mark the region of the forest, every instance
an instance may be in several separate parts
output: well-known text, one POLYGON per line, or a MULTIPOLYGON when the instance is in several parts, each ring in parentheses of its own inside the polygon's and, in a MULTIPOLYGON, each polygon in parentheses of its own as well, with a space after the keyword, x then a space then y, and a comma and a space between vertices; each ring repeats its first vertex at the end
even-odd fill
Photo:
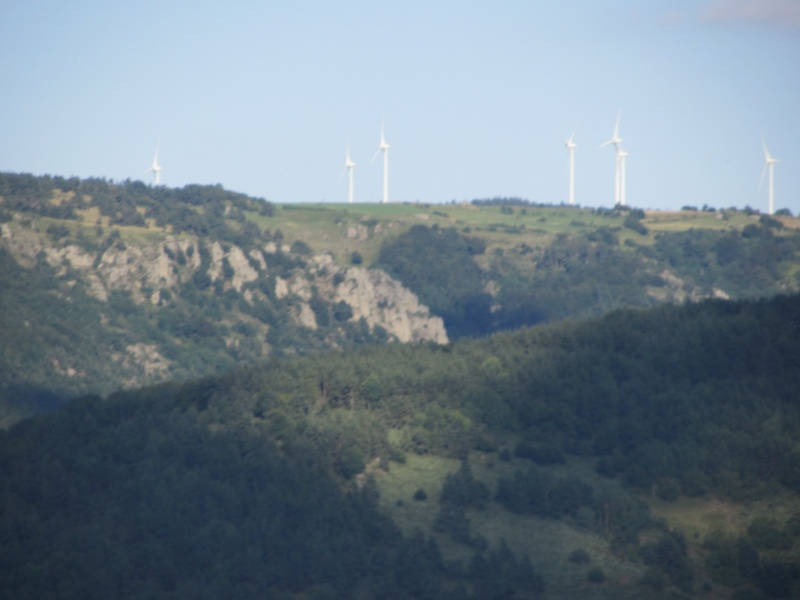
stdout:
POLYGON ((293 358, 277 358, 221 376, 76 399, 56 410, 22 421, 1 434, 0 594, 4 597, 215 598, 531 598, 792 598, 800 589, 800 471, 798 386, 800 382, 800 296, 789 295, 754 301, 705 301, 688 305, 619 310, 588 320, 562 322, 438 346, 393 344, 293 358), (743 507, 770 501, 771 509, 735 526, 709 528, 702 534, 673 525, 664 514, 691 501, 743 507), (546 532, 558 526, 583 542, 548 564, 546 532), (436 479, 410 479, 400 489, 391 486, 414 465, 447 465, 436 479), (542 534, 522 541, 510 538, 514 529, 530 526, 542 534))
MULTIPOLYGON (((800 345, 800 226, 792 215, 708 208, 667 212, 537 205, 520 198, 498 198, 451 205, 279 205, 214 186, 154 187, 138 182, 0 173, 0 598, 422 598, 755 599, 800 597, 800 345), (387 273, 394 295, 409 289, 431 315, 442 319, 449 341, 403 344, 343 291, 357 275, 387 273)), ((380 314, 392 299, 382 296, 371 309, 380 314)))
POLYGON ((695 301, 712 297, 733 299, 766 297, 800 290, 800 227, 792 215, 760 215, 753 210, 709 209, 665 213, 622 207, 612 209, 538 205, 519 198, 478 199, 469 204, 315 205, 279 205, 212 185, 174 188, 148 186, 141 182, 0 173, 0 300, 5 308, 0 314, 0 426, 85 393, 107 394, 120 389, 223 373, 237 365, 254 364, 274 356, 304 355, 334 348, 345 350, 398 339, 378 317, 387 301, 379 300, 367 315, 356 306, 358 294, 343 300, 349 269, 386 273, 413 293, 432 315, 443 320, 447 338, 479 337, 532 325, 601 315, 613 309, 695 301), (303 291, 280 288, 286 281, 309 282, 303 291), (160 276, 148 276, 152 264, 160 265, 160 276), (127 276, 117 273, 127 263, 127 276))

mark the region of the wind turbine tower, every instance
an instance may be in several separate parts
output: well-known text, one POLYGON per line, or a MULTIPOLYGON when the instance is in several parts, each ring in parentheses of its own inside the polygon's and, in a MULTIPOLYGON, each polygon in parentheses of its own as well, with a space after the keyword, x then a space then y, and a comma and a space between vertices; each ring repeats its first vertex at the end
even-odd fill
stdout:
POLYGON ((774 166, 779 160, 771 156, 762 137, 762 142, 765 158, 765 163, 761 178, 759 185, 759 190, 763 182, 764 176, 767 171, 769 179, 768 184, 768 214, 771 215, 774 213, 774 166))
POLYGON ((575 132, 574 130, 569 139, 565 141, 565 145, 568 151, 569 157, 569 205, 574 205, 575 202, 574 197, 574 152, 576 145, 573 140, 574 138, 575 132))
POLYGON ((162 167, 158 163, 158 145, 154 155, 152 166, 142 174, 146 174, 152 172, 154 175, 154 185, 158 186, 160 183, 160 174, 162 167))
POLYGON ((346 151, 345 169, 348 171, 349 189, 348 198, 348 203, 352 204, 354 200, 354 169, 356 165, 351 159, 348 148, 346 151))
POLYGON ((388 152, 390 145, 386 142, 384 132, 384 127, 382 123, 381 130, 381 135, 379 147, 372 159, 374 161, 375 157, 381 152, 383 152, 383 161, 384 165, 383 174, 383 190, 382 203, 388 203, 388 152))
POLYGON ((624 150, 620 149, 617 154, 619 174, 619 203, 622 207, 626 205, 626 170, 625 161, 628 155, 624 150))
POLYGON ((622 154, 621 145, 623 140, 619 136, 620 113, 618 113, 613 135, 608 141, 600 145, 601 148, 610 145, 614 145, 616 154, 615 163, 615 205, 624 204, 624 198, 623 194, 624 184, 623 178, 624 174, 624 160, 628 153, 622 154))

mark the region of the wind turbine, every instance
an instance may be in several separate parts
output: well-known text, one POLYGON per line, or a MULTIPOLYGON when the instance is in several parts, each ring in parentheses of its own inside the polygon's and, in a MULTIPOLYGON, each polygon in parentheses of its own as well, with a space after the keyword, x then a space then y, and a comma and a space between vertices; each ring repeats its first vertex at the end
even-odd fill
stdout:
POLYGON ((624 204, 624 198, 622 192, 624 188, 624 182, 622 178, 624 174, 624 156, 621 156, 621 144, 623 140, 619 136, 620 111, 618 114, 612 138, 600 145, 601 148, 609 145, 613 145, 616 151, 615 168, 615 206, 619 204, 624 204))
POLYGON ((356 163, 352 161, 349 152, 349 146, 346 151, 346 157, 344 169, 348 171, 349 187, 348 199, 348 203, 352 204, 354 200, 354 170, 356 163))
POLYGON ((622 207, 626 205, 626 173, 625 160, 629 154, 625 151, 620 149, 617 154, 620 184, 619 185, 619 203, 622 207))
POLYGON ((158 186, 160 183, 160 174, 162 167, 158 163, 158 144, 155 151, 153 162, 152 166, 143 173, 144 174, 151 172, 154 174, 154 185, 158 186))
POLYGON ((577 146, 573 141, 575 133, 574 130, 569 139, 565 141, 565 145, 568 151, 569 157, 569 199, 568 201, 570 205, 574 205, 574 150, 577 146))
POLYGON ((384 132, 384 127, 382 123, 381 130, 381 135, 379 147, 372 159, 371 162, 375 159, 380 152, 383 152, 384 173, 383 176, 383 192, 382 203, 388 203, 388 152, 390 145, 386 142, 384 132))
POLYGON ((769 153, 764 140, 762 136, 762 142, 765 158, 765 164, 762 173, 759 185, 760 190, 764 177, 768 169, 769 176, 768 214, 772 215, 774 211, 774 198, 773 194, 774 188, 774 164, 780 161, 769 154, 769 153))

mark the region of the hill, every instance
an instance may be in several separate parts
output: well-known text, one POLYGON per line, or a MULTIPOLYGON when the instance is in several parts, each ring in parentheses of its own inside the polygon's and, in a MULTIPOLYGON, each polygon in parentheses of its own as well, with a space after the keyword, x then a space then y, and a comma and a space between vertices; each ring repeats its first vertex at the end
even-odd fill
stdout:
POLYGON ((5 424, 83 393, 107 394, 119 389, 214 374, 274 356, 307 354, 333 348, 344 350, 370 343, 447 341, 563 319, 599 315, 616 308, 711 298, 759 298, 798 290, 799 220, 787 215, 768 217, 746 210, 686 210, 674 213, 532 205, 513 198, 444 205, 278 205, 213 186, 149 187, 142 183, 0 173, 0 275, 2 300, 0 354, 0 421, 5 424))
POLYGON ((800 471, 798 385, 800 381, 800 295, 757 301, 704 301, 692 305, 619 310, 588 321, 558 323, 444 345, 390 345, 269 361, 219 377, 78 399, 51 413, 24 420, 0 435, 3 517, 0 521, 0 594, 7 597, 180 597, 595 598, 795 598, 800 582, 800 471))

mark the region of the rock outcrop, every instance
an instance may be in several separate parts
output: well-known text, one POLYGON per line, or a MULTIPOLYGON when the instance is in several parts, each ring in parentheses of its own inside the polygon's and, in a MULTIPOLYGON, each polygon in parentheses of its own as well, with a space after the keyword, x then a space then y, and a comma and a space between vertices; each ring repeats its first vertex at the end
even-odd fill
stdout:
MULTIPOLYGON (((371 328, 380 326, 400 342, 431 342, 443 344, 449 342, 442 318, 431 315, 429 309, 420 303, 416 295, 380 269, 367 269, 359 267, 337 267, 329 255, 317 255, 309 262, 308 271, 313 277, 307 277, 305 272, 298 272, 289 281, 279 280, 276 284, 276 294, 281 298, 293 293, 305 306, 311 301, 314 291, 330 302, 343 302, 351 307, 354 320, 364 319, 371 328)), ((302 308, 297 317, 304 325, 315 328, 316 324, 311 311, 302 308)))
MULTIPOLYGON (((291 314, 297 325, 312 329, 320 327, 310 302, 315 299, 328 304, 346 303, 353 313, 349 320, 366 322, 370 329, 381 328, 397 341, 447 343, 448 339, 442 319, 431 314, 428 308, 419 302, 417 296, 381 270, 336 265, 331 256, 326 254, 304 257, 305 268, 295 268, 285 277, 274 275, 271 279, 268 256, 278 251, 274 244, 245 251, 235 245, 214 241, 207 244, 197 238, 169 235, 151 242, 123 240, 112 232, 98 247, 73 243, 59 243, 33 225, 28 226, 18 223, 3 223, 0 243, 22 267, 31 268, 42 255, 62 280, 80 281, 94 298, 105 302, 115 290, 128 291, 135 302, 159 305, 169 302, 164 298, 180 298, 185 287, 198 272, 223 290, 233 290, 251 304, 264 297, 265 286, 272 286, 274 297, 292 304, 291 314)), ((163 364, 159 364, 147 370, 162 370, 163 364)))

